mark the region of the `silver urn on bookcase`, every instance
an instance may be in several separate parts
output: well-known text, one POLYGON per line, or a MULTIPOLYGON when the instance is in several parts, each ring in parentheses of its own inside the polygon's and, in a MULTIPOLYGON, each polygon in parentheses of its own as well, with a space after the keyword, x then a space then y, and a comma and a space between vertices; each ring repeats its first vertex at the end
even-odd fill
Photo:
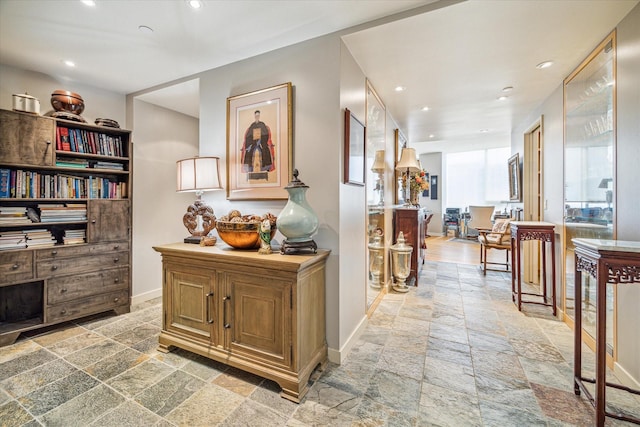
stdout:
POLYGON ((283 254, 305 251, 311 251, 316 254, 317 248, 316 242, 311 238, 316 234, 319 225, 319 221, 317 216, 306 200, 306 192, 309 187, 298 179, 299 172, 294 168, 292 181, 285 188, 289 195, 289 200, 278 217, 276 222, 278 230, 287 238, 282 242, 280 252, 283 254))

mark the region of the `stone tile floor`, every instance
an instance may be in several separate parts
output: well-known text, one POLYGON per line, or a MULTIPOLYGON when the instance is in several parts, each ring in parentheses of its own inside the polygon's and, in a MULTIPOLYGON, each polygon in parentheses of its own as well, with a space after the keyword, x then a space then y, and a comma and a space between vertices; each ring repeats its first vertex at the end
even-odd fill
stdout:
MULTIPOLYGON (((0 426, 294 426, 591 426, 593 410, 584 398, 574 396, 572 384, 573 335, 568 326, 550 316, 548 307, 528 305, 519 313, 510 299, 510 274, 490 272, 485 278, 476 266, 429 262, 421 276, 421 286, 405 294, 390 293, 384 297, 364 332, 342 365, 329 364, 324 373, 316 373, 309 393, 299 405, 279 397, 279 387, 274 383, 181 350, 166 354, 155 351, 161 324, 161 307, 158 299, 136 306, 128 315, 94 317, 21 338, 15 345, 0 348, 0 426)), ((640 398, 608 388, 608 404, 640 416, 640 398)), ((584 348, 585 371, 593 370, 594 355, 584 348)), ((606 425, 629 425, 610 418, 606 425)))

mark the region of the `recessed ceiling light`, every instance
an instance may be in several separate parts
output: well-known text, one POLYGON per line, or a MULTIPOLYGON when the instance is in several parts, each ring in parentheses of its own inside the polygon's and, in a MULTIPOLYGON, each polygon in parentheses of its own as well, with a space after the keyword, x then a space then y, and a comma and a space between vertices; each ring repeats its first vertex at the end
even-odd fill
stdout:
POLYGON ((428 106, 424 106, 422 109, 422 111, 429 111, 429 107, 428 106))
POLYGON ((506 100, 507 98, 508 100, 508 97, 504 95, 500 96, 497 99, 497 100, 502 101, 506 100))
POLYGON ((401 92, 405 90, 405 87, 401 86, 397 86, 396 88, 395 86, 395 91, 397 92, 401 92))
POLYGON ((145 33, 153 33, 154 31, 151 27, 144 25, 140 25, 138 28, 139 31, 145 33))
POLYGON ((550 61, 545 61, 540 63, 536 65, 536 68, 541 69, 547 68, 553 65, 553 61, 552 61, 548 60, 550 61))
POLYGON ((64 64, 68 67, 75 67, 75 63, 73 61, 69 60, 62 60, 63 64, 64 64))
POLYGON ((97 3, 93 0, 81 0, 83 4, 87 5, 88 6, 95 6, 96 4, 97 3))
POLYGON ((194 9, 198 9, 202 8, 203 5, 201 1, 197 0, 189 0, 188 3, 190 7, 194 9))
POLYGON ((509 92, 513 90, 513 87, 511 86, 507 86, 502 89, 502 92, 509 92))
POLYGON ((489 129, 480 129, 479 132, 482 133, 488 133, 489 131, 489 129))
POLYGON ((435 136, 434 134, 430 134, 429 137, 430 138, 432 139, 436 137, 435 136))

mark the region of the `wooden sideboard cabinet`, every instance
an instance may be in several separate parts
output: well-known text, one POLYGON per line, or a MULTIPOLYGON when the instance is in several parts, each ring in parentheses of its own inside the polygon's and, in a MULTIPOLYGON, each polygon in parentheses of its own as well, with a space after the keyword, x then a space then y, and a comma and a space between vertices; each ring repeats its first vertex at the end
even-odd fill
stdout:
POLYGON ((163 272, 163 326, 159 339, 159 350, 166 353, 173 347, 178 347, 275 381, 282 387, 281 396, 298 403, 308 391, 308 379, 318 364, 323 368, 327 360, 327 348, 325 330, 325 265, 330 251, 318 250, 318 254, 300 255, 261 255, 254 251, 243 251, 224 246, 203 247, 191 244, 176 243, 153 247, 162 254, 163 272))
POLYGON ((0 237, 0 318, 0 346, 12 344, 22 332, 98 313, 112 310, 119 314, 129 311, 131 287, 131 151, 130 131, 0 109, 0 237))
POLYGON ((394 232, 393 241, 394 245, 401 230, 403 232, 407 245, 410 245, 413 249, 411 256, 411 271, 406 282, 408 286, 417 286, 419 274, 422 270, 426 254, 426 247, 423 240, 426 236, 426 210, 422 208, 409 207, 407 208, 398 208, 394 209, 393 227, 394 232))

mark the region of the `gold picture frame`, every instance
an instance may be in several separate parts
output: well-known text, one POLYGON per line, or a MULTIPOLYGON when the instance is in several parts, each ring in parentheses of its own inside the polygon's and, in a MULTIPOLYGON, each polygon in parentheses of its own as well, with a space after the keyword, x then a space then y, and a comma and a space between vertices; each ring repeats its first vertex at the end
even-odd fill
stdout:
POLYGON ((522 200, 521 187, 520 165, 519 160, 519 154, 517 153, 510 157, 508 161, 509 177, 509 193, 510 201, 515 201, 519 202, 522 200))
POLYGON ((399 205, 405 203, 404 196, 404 189, 402 186, 402 178, 403 172, 396 170, 397 163, 399 162, 402 150, 402 148, 406 148, 407 140, 397 127, 394 131, 394 196, 395 204, 399 205))
POLYGON ((288 199, 288 194, 285 189, 290 179, 292 171, 292 83, 288 82, 279 85, 248 93, 227 98, 227 200, 271 200, 288 199))

